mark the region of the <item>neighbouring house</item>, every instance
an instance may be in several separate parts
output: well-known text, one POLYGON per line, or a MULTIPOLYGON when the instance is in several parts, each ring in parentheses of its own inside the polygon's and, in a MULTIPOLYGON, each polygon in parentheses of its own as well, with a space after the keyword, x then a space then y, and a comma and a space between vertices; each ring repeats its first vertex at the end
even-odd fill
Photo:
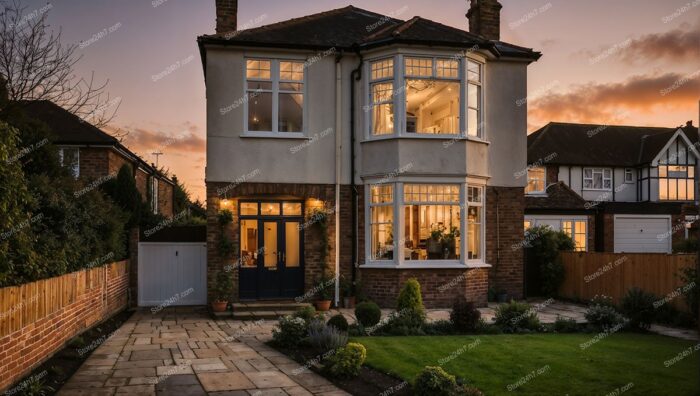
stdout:
POLYGON ((689 122, 684 127, 667 128, 551 123, 528 136, 528 159, 525 220, 525 228, 538 225, 546 225, 558 230, 564 230, 572 237, 578 251, 633 252, 654 252, 671 253, 673 244, 688 238, 690 225, 698 219, 697 198, 698 129, 689 122))
POLYGON ((75 177, 93 181, 115 177, 123 165, 129 165, 132 169, 137 187, 143 199, 149 203, 154 212, 169 217, 173 216, 173 202, 174 184, 172 180, 125 147, 119 140, 68 111, 50 101, 43 100, 30 102, 25 105, 25 111, 33 117, 47 125, 52 136, 52 142, 59 150, 59 156, 62 166, 69 168, 75 177))
POLYGON ((237 30, 237 0, 217 0, 217 33, 198 37, 206 84, 207 110, 207 150, 208 272, 210 301, 217 271, 233 268, 234 300, 314 298, 314 288, 325 266, 335 275, 336 300, 339 280, 360 281, 368 297, 384 306, 393 306, 403 282, 415 276, 421 283, 426 307, 446 307, 459 295, 485 306, 489 287, 519 299, 523 294, 523 252, 514 245, 522 245, 526 178, 515 178, 514 173, 526 168, 527 67, 541 56, 539 52, 500 41, 500 3, 495 0, 472 0, 462 30, 420 17, 402 20, 351 6, 246 30, 237 30), (234 213, 234 223, 222 229, 216 218, 224 208, 234 213), (220 249, 222 237, 232 241, 234 253, 230 258, 220 249), (317 227, 317 210, 326 211, 327 225, 317 227), (330 247, 324 263, 324 238, 330 247))

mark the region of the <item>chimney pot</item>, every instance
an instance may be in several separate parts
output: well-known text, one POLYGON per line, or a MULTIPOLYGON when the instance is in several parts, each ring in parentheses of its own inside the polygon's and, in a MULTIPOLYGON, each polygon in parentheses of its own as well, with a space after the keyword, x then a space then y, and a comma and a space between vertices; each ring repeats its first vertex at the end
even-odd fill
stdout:
POLYGON ((500 11, 502 7, 498 0, 470 0, 470 8, 466 15, 469 21, 469 29, 471 33, 477 34, 482 36, 489 40, 500 40, 500 11))
POLYGON ((216 34, 224 34, 234 32, 237 30, 237 22, 238 0, 216 0, 216 34))
POLYGON ((693 122, 694 121, 690 120, 688 122, 687 120, 686 126, 689 127, 693 127, 693 122))

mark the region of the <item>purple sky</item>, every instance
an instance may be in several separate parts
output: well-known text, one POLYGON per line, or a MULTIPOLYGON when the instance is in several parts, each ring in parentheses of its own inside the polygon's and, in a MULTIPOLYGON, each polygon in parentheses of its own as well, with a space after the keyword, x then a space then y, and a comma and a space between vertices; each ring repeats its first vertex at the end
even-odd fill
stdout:
MULTIPOLYGON (((581 1, 559 0, 502 0, 502 40, 543 51, 542 59, 529 67, 529 131, 535 130, 549 121, 585 122, 674 127, 693 119, 697 126, 700 92, 700 0, 595 0, 581 1)), ((214 0, 65 0, 53 2, 49 14, 49 22, 54 29, 62 28, 65 42, 84 43, 79 52, 84 56, 77 68, 78 73, 87 77, 94 71, 97 81, 110 80, 109 93, 122 99, 121 106, 112 127, 130 132, 124 143, 149 161, 155 160, 150 153, 158 148, 164 153, 159 162, 183 180, 195 197, 204 198, 205 134, 205 104, 203 74, 195 36, 213 32, 215 17, 214 0), (164 72, 179 60, 181 66, 170 73, 164 72), (90 38, 103 31, 109 32, 96 40, 90 38)), ((468 30, 466 0, 421 1, 417 0, 352 1, 330 0, 239 0, 239 27, 257 19, 262 25, 353 4, 358 7, 404 19, 417 15, 459 28, 468 30)), ((47 4, 46 0, 22 0, 30 12, 47 4)))

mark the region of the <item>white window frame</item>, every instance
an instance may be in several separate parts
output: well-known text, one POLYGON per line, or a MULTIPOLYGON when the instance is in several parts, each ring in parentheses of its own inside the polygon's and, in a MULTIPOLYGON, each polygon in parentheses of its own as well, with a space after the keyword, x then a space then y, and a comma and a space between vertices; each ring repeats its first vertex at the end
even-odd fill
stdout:
POLYGON ((588 251, 588 223, 587 219, 562 219, 561 224, 561 231, 566 233, 564 225, 565 222, 569 222, 572 223, 572 228, 570 237, 574 243, 574 251, 583 252, 588 251), (577 221, 584 224, 584 245, 582 250, 577 249, 575 245, 576 243, 575 237, 577 233, 576 232, 576 225, 577 221))
POLYGON ((464 114, 464 133, 468 138, 480 140, 484 139, 483 126, 484 98, 484 89, 483 85, 485 68, 483 63, 467 58, 464 63, 465 83, 465 90, 464 102, 466 106, 466 110, 464 114), (477 135, 469 135, 468 130, 468 112, 472 109, 477 110, 477 135), (479 103, 478 107, 472 107, 468 100, 468 87, 471 85, 477 86, 479 91, 478 99, 479 103), (480 80, 478 81, 469 79, 468 67, 469 63, 473 63, 479 65, 479 72, 480 80))
POLYGON ((465 227, 463 235, 465 249, 463 255, 467 263, 484 263, 486 251, 485 236, 486 213, 485 208, 485 185, 484 185, 470 183, 465 185, 465 192, 463 201, 466 208, 463 214, 463 220, 465 227), (476 259, 470 259, 467 257, 468 249, 468 240, 469 234, 467 214, 468 216, 468 208, 473 206, 479 208, 481 221, 480 219, 479 227, 480 237, 479 241, 480 245, 479 247, 480 257, 476 259), (470 202, 468 198, 468 188, 470 187, 480 189, 480 202, 470 202))
POLYGON ((627 184, 631 184, 635 183, 634 176, 634 170, 631 168, 626 168, 624 171, 624 182, 627 184), (629 178, 628 180, 628 176, 630 176, 629 178))
POLYGON ((390 56, 371 60, 368 64, 367 80, 369 81, 367 85, 368 99, 367 111, 369 122, 368 135, 373 138, 378 139, 396 136, 400 122, 399 117, 397 117, 398 111, 396 100, 396 96, 402 96, 397 94, 397 70, 396 57, 390 56), (373 131, 374 111, 374 105, 392 104, 394 112, 393 130, 391 133, 377 134, 375 135, 373 131), (392 77, 383 77, 375 79, 372 78, 372 64, 376 62, 386 61, 391 59, 393 63, 392 77), (392 84, 392 93, 391 100, 386 101, 374 102, 373 97, 372 86, 375 84, 392 84))
MULTIPOLYGON (((485 130, 483 122, 485 111, 485 91, 484 82, 486 78, 486 70, 485 63, 481 60, 470 57, 463 57, 456 59, 454 55, 444 54, 437 55, 433 54, 396 53, 392 55, 383 55, 367 59, 363 72, 366 77, 364 81, 365 97, 364 101, 365 117, 365 140, 379 140, 395 138, 436 139, 448 140, 457 139, 473 140, 479 142, 487 143, 485 130), (405 75, 405 57, 412 58, 433 58, 433 76, 437 76, 436 68, 437 60, 456 60, 459 65, 459 78, 446 78, 430 77, 438 80, 460 82, 460 111, 459 132, 455 134, 406 133, 406 104, 405 81, 406 77, 412 77, 405 75), (394 63, 393 91, 394 103, 394 134, 373 135, 371 115, 372 109, 371 84, 377 82, 371 79, 371 63, 393 57, 394 63), (469 136, 467 121, 468 106, 467 99, 467 61, 479 64, 481 69, 480 93, 479 98, 480 104, 478 126, 479 136, 469 136)), ((424 77, 414 77, 419 79, 424 77)))
POLYGON ((80 174, 80 151, 79 147, 75 146, 65 146, 59 148, 58 152, 60 165, 67 168, 71 174, 75 179, 79 178, 80 174), (77 159, 77 161, 74 167, 70 168, 64 162, 64 150, 75 150, 77 159))
MULTIPOLYGON (((366 219, 366 248, 367 252, 366 257, 366 261, 382 265, 393 265, 396 259, 397 251, 397 217, 396 219, 397 212, 396 208, 397 196, 396 183, 379 183, 377 184, 371 184, 367 185, 366 202, 367 202, 366 219), (372 259, 373 255, 372 246, 372 220, 371 211, 373 207, 386 207, 389 206, 393 208, 392 232, 394 235, 393 242, 393 260, 382 259, 378 260, 372 259), (382 185, 390 185, 392 188, 392 201, 389 203, 372 203, 371 196, 371 188, 374 186, 380 186, 382 185)), ((381 225, 386 223, 377 223, 381 225)))
POLYGON ((256 56, 244 57, 243 78, 244 97, 243 104, 243 137, 260 137, 283 138, 306 138, 308 127, 308 79, 307 66, 303 58, 287 58, 256 56), (280 82, 290 82, 289 80, 280 80, 280 62, 297 62, 304 63, 303 72, 303 82, 295 81, 293 83, 300 83, 304 86, 300 92, 294 92, 303 95, 304 104, 302 111, 302 121, 303 127, 301 132, 279 132, 279 97, 280 93, 290 93, 290 91, 280 91, 280 82), (249 113, 249 101, 255 99, 249 95, 248 81, 257 81, 268 82, 272 84, 272 91, 265 90, 261 92, 272 93, 272 131, 250 131, 248 115, 249 113), (271 77, 270 80, 265 79, 247 78, 247 62, 250 61, 269 61, 271 77))
POLYGON ((527 191, 527 187, 526 188, 526 194, 529 195, 542 195, 546 193, 547 185, 547 171, 546 167, 539 166, 535 167, 529 167, 526 173, 527 181, 527 185, 528 187, 529 186, 530 178, 530 171, 533 170, 543 170, 543 176, 542 183, 543 187, 542 190, 534 191, 527 191))
POLYGON ((582 181, 583 179, 582 188, 585 191, 612 191, 613 177, 613 172, 612 168, 589 167, 585 167, 582 171, 582 181), (597 173, 601 174, 601 180, 602 184, 601 188, 595 188, 594 185, 595 176, 597 173), (586 177, 586 171, 591 169, 591 178, 586 177), (605 189, 605 182, 606 180, 610 181, 610 187, 605 189), (589 188, 586 187, 586 183, 589 179, 591 183, 591 187, 589 188), (606 170, 609 174, 609 177, 605 177, 606 170))

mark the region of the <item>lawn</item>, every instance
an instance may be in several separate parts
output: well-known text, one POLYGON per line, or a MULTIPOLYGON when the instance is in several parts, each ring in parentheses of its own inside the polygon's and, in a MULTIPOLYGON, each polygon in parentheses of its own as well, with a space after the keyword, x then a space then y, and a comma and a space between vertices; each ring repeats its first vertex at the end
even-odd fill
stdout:
POLYGON ((579 346, 593 338, 595 334, 552 334, 407 337, 360 337, 353 340, 367 346, 367 365, 410 381, 424 367, 441 365, 447 371, 472 383, 488 396, 508 394, 527 395, 607 395, 624 386, 628 389, 617 394, 634 395, 699 395, 699 366, 700 351, 695 351, 676 363, 665 368, 665 362, 688 350, 694 350, 696 343, 656 335, 623 333, 609 336, 583 350, 579 346))

